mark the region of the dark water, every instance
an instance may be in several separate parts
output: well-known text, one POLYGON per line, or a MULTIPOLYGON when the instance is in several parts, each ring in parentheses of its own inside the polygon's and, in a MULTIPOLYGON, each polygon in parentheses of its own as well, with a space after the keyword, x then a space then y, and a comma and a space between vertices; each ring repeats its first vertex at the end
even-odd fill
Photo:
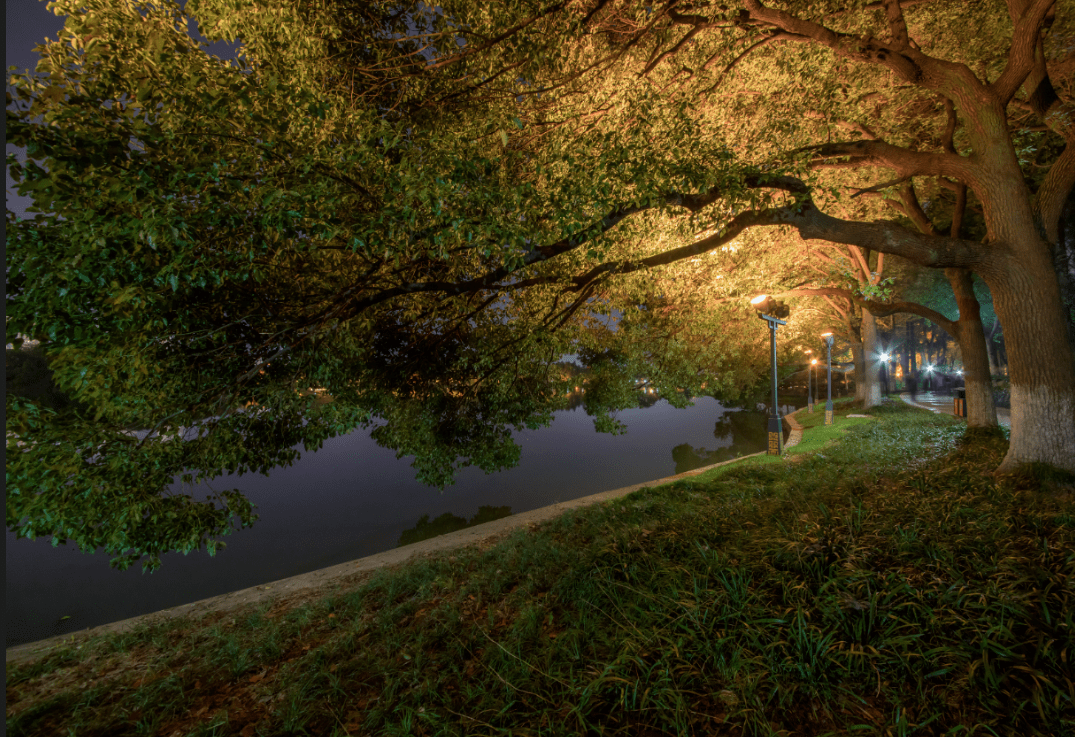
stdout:
MULTIPOLYGON (((396 460, 394 451, 378 447, 363 430, 325 442, 321 450, 305 454, 292 467, 275 469, 269 476, 249 475, 217 478, 212 488, 239 488, 251 499, 261 517, 254 527, 226 536, 227 548, 211 558, 203 552, 164 555, 158 572, 144 575, 139 564, 124 572, 109 568, 107 553, 83 554, 73 545, 52 547, 49 538, 19 539, 7 531, 6 586, 7 647, 156 611, 346 562, 467 526, 577 498, 667 476, 763 450, 766 444, 765 406, 757 405, 754 411, 726 409, 710 397, 700 397, 688 408, 679 411, 662 400, 650 407, 623 411, 617 417, 629 427, 626 435, 614 436, 595 433, 592 419, 580 409, 557 412, 551 427, 514 433, 523 453, 518 467, 491 475, 470 467, 459 473, 456 484, 442 492, 416 483, 409 459, 396 460)), ((805 405, 805 397, 781 396, 783 413, 805 405)), ((203 486, 183 491, 204 500, 209 491, 203 486)))

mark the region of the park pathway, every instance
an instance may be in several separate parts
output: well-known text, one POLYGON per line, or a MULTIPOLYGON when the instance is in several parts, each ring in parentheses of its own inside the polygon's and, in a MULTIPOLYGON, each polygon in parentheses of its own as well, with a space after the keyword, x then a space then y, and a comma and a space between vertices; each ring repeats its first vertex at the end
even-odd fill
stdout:
MULTIPOLYGON (((902 400, 908 404, 935 412, 942 412, 947 414, 954 415, 954 399, 952 395, 929 392, 919 392, 913 401, 909 393, 905 392, 899 395, 902 400)), ((1000 425, 1010 428, 1010 409, 997 407, 997 418, 1000 425)))

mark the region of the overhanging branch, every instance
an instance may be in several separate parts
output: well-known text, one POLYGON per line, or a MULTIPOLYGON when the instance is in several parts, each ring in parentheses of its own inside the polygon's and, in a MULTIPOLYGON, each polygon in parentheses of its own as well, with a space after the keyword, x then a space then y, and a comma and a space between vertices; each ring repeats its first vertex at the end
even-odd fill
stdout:
POLYGON ((1008 4, 1014 27, 1007 63, 1003 72, 990 86, 1003 108, 1007 106, 1034 67, 1034 51, 1045 16, 1057 0, 1009 0, 1008 4))
POLYGON ((823 297, 840 296, 851 300, 856 304, 866 309, 877 318, 898 313, 908 313, 915 314, 930 320, 950 334, 953 338, 958 340, 959 328, 957 322, 948 319, 936 311, 917 303, 900 301, 885 303, 863 299, 849 290, 834 287, 795 289, 771 295, 775 299, 798 296, 819 296, 823 297))

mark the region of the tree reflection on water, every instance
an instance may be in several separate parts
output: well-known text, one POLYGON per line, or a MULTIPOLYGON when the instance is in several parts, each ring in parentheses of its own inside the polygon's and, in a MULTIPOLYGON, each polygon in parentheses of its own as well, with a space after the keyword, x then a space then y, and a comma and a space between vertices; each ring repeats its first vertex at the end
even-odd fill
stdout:
POLYGON ((506 517, 512 514, 510 506, 494 506, 482 505, 477 513, 469 522, 465 518, 446 512, 430 522, 428 515, 423 515, 414 527, 402 532, 398 546, 408 545, 459 530, 506 517))
POLYGON ((765 450, 767 441, 766 411, 729 410, 723 413, 715 424, 713 434, 716 439, 727 442, 724 446, 711 450, 701 447, 697 448, 685 443, 675 446, 672 451, 676 474, 700 468, 765 450))

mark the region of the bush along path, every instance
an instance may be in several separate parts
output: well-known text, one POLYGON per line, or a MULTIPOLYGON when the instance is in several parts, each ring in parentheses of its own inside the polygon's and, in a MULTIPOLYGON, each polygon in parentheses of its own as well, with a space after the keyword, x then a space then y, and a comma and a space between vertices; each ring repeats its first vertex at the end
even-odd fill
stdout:
POLYGON ((1054 735, 1075 734, 1074 642, 1075 478, 1042 466, 1000 479, 989 475, 1006 452, 1005 432, 969 434, 959 420, 894 402, 864 411, 842 401, 833 427, 822 426, 824 413, 797 413, 803 439, 783 457, 758 456, 518 531, 492 550, 467 549, 380 573, 359 588, 289 610, 261 608, 166 622, 98 640, 7 671, 7 726, 9 735, 630 735, 1054 735))

